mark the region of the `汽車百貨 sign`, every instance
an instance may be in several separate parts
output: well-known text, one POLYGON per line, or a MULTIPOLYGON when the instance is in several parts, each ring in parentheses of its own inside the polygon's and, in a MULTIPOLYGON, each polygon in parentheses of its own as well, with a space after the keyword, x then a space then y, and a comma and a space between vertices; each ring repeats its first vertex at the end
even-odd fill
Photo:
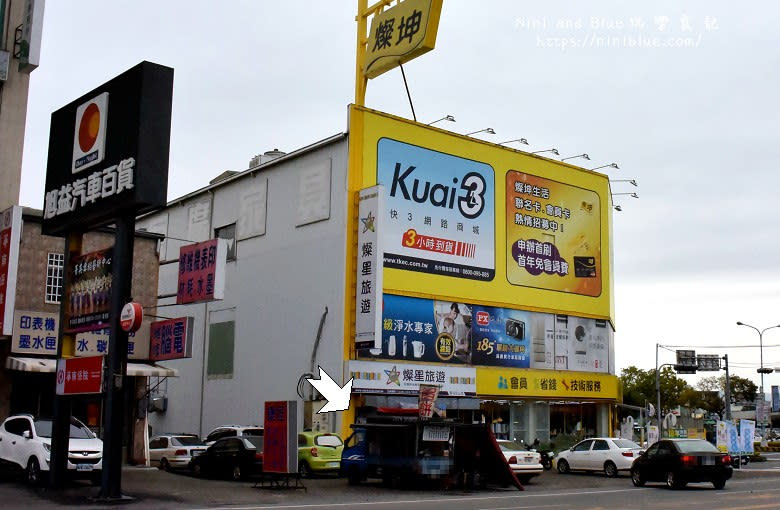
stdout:
POLYGON ((72 230, 82 230, 111 222, 121 214, 136 214, 166 205, 170 136, 173 69, 149 62, 142 62, 53 113, 51 122, 42 228, 44 234, 62 235, 72 230))

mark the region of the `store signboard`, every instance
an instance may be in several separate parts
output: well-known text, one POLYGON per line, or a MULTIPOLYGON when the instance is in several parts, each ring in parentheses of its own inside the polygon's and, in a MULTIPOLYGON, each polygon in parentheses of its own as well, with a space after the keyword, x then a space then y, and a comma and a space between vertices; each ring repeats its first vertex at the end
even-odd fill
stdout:
POLYGON ((59 359, 57 363, 56 384, 56 395, 91 394, 102 393, 104 358, 103 356, 94 356, 90 357, 59 359))
POLYGON ((22 210, 20 206, 13 206, 0 213, 0 335, 11 335, 13 331, 12 315, 15 308, 16 286, 17 279, 19 251, 22 223, 22 210))
POLYGON ((382 314, 381 305, 383 274, 383 250, 380 239, 384 217, 384 186, 378 185, 359 191, 359 222, 357 233, 356 296, 356 330, 355 345, 356 349, 375 348, 381 346, 381 326, 382 314))
POLYGON ((422 383, 419 385, 418 400, 418 405, 419 417, 424 420, 429 419, 433 416, 435 405, 439 390, 439 386, 432 384, 426 384, 422 383))
POLYGON ((379 140, 377 151, 377 181, 386 187, 385 226, 382 236, 385 252, 384 267, 441 275, 449 277, 488 281, 495 277, 495 216, 493 206, 495 193, 494 170, 487 164, 387 138, 379 140))
POLYGON ((152 323, 150 331, 149 359, 155 361, 186 358, 192 357, 192 347, 193 327, 194 321, 193 317, 181 317, 152 323))
POLYGON ((83 230, 112 222, 121 214, 135 215, 166 205, 173 82, 173 69, 144 61, 52 113, 49 141, 42 228, 44 235, 63 235, 72 230, 83 230))
POLYGON ((660 437, 659 431, 659 427, 656 425, 648 425, 648 445, 651 445, 658 441, 660 437))
POLYGON ((774 385, 771 388, 771 396, 772 400, 771 407, 772 412, 780 412, 780 386, 774 385))
POLYGON ((760 424, 770 424, 770 404, 762 394, 755 400, 756 412, 756 422, 760 424))
POLYGON ((58 330, 59 314, 33 311, 16 310, 14 314, 11 352, 21 354, 57 355, 59 328, 58 330))
MULTIPOLYGON (((350 174, 355 174, 361 187, 382 183, 386 190, 385 293, 431 297, 446 296, 450 301, 473 303, 508 309, 520 303, 533 304, 534 310, 548 313, 612 320, 614 311, 610 238, 609 176, 557 161, 503 147, 357 106, 350 106, 350 141, 355 140, 350 174)), ((545 336, 545 326, 540 327, 538 341, 545 336)), ((555 368, 551 359, 545 368, 555 368)))
POLYGON ((362 72, 366 78, 374 78, 433 49, 434 49, 443 0, 404 0, 385 10, 376 14, 372 18, 364 59, 362 63, 362 72))
POLYGON ((506 175, 507 279, 511 284, 561 292, 574 293, 589 296, 598 296, 602 293, 600 200, 598 194, 594 191, 524 172, 510 170, 506 175))
POLYGON ((69 273, 68 285, 65 291, 64 305, 65 309, 65 331, 73 333, 77 332, 103 329, 108 326, 109 318, 110 299, 112 284, 112 270, 113 248, 98 251, 71 258, 68 269, 69 273))
MULTIPOLYGON (((44 12, 45 4, 45 0, 25 0, 22 20, 21 31, 17 34, 20 38, 19 45, 19 71, 28 74, 39 66, 40 59, 44 12)), ((11 2, 5 2, 6 9, 10 7, 11 2)))
POLYGON ((225 271, 227 252, 227 241, 223 239, 212 239, 207 241, 183 246, 180 249, 178 272, 177 304, 183 304, 224 299, 225 271))
POLYGON ((352 392, 357 393, 374 393, 419 394, 421 384, 432 384, 440 387, 438 395, 459 396, 475 396, 477 391, 476 376, 476 369, 469 367, 461 367, 449 365, 429 365, 405 363, 394 363, 350 360, 347 364, 348 377, 353 379, 352 392))
POLYGON ((382 318, 382 345, 360 353, 362 357, 398 360, 522 368, 553 368, 553 359, 556 369, 608 373, 610 328, 606 321, 568 316, 556 316, 535 312, 484 306, 460 302, 441 301, 388 294, 384 294, 382 318))
MULTIPOLYGON (((75 334, 75 356, 80 357, 89 356, 104 355, 108 354, 110 329, 102 329, 98 330, 81 332, 75 334)), ((139 360, 149 360, 149 347, 150 329, 151 321, 143 320, 138 331, 128 333, 128 359, 139 360)))
POLYGON ((489 395, 519 397, 562 398, 575 397, 601 399, 617 399, 619 380, 615 375, 580 372, 566 372, 542 370, 477 367, 477 391, 479 395, 489 395))
POLYGON ((297 459, 297 401, 267 401, 264 406, 263 463, 263 473, 279 473, 283 474, 294 473, 298 472, 297 459))

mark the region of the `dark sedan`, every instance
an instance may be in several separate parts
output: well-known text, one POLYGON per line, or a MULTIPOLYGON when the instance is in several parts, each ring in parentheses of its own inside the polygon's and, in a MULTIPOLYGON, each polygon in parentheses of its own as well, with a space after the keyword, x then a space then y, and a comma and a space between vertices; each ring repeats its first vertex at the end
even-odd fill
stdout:
POLYGON ((687 483, 698 482, 711 482, 716 489, 724 489, 726 481, 732 476, 731 456, 721 452, 713 445, 707 441, 699 439, 664 439, 653 444, 633 462, 630 472, 634 486, 642 486, 649 481, 657 481, 666 482, 667 486, 672 489, 683 488, 687 483))
POLYGON ((191 471, 197 476, 208 476, 226 478, 231 478, 236 481, 249 478, 263 472, 263 436, 243 436, 220 439, 207 448, 204 452, 194 457, 191 462, 191 471))

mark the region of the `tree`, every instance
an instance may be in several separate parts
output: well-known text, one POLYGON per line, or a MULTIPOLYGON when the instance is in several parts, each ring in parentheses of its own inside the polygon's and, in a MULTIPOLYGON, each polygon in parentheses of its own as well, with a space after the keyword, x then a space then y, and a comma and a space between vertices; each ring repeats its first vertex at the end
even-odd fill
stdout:
MULTIPOLYGON (((623 401, 627 404, 639 406, 644 406, 646 402, 655 404, 656 400, 655 377, 655 369, 644 370, 633 366, 621 370, 620 378, 623 390, 623 401)), ((660 371, 660 388, 662 407, 668 409, 684 403, 682 397, 685 390, 692 389, 685 380, 677 376, 672 367, 666 367, 660 371)))
MULTIPOLYGON (((737 376, 730 376, 731 398, 732 402, 754 402, 758 388, 751 380, 737 376)), ((725 375, 718 376, 712 376, 701 379, 697 384, 697 388, 703 391, 718 391, 725 392, 726 380, 725 375)))

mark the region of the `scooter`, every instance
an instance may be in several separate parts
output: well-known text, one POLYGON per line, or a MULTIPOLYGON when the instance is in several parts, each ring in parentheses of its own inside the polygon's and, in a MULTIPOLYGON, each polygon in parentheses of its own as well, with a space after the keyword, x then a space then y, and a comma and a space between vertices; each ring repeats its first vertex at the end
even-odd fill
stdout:
POLYGON ((541 464, 545 470, 552 470, 552 460, 556 454, 552 451, 546 450, 540 451, 539 452, 541 456, 541 464))

